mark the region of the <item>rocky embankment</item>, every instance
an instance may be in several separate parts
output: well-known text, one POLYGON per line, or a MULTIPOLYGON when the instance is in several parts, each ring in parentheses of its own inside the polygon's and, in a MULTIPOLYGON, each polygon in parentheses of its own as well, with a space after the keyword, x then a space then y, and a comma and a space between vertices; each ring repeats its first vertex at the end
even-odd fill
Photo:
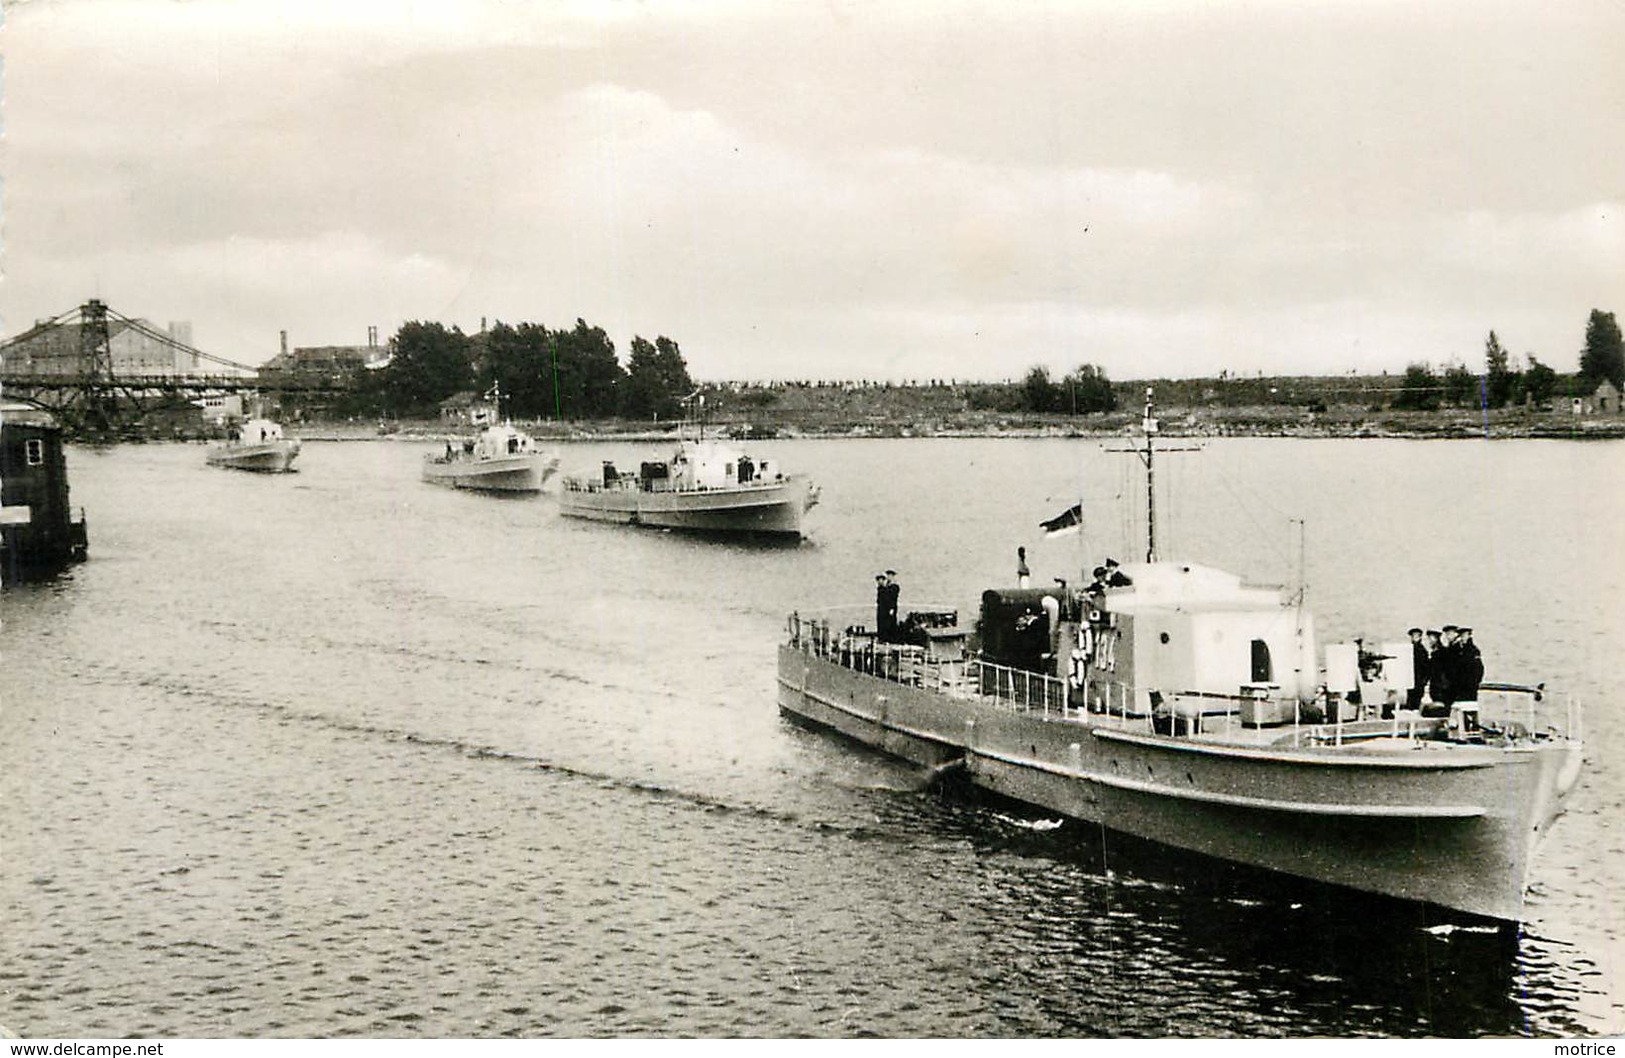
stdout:
MULTIPOLYGON (((1174 437, 1236 437, 1486 439, 1540 438, 1574 440, 1625 439, 1625 417, 1584 417, 1559 413, 1497 412, 1478 416, 1460 412, 1404 412, 1283 415, 1277 412, 1222 411, 1169 409, 1159 417, 1163 435, 1174 437)), ((903 421, 869 417, 856 421, 797 422, 776 416, 771 423, 734 418, 716 424, 714 428, 731 436, 753 438, 1064 437, 1119 437, 1138 433, 1139 417, 1121 414, 1079 417, 989 413, 968 413, 923 421, 903 421)), ((465 435, 468 428, 429 420, 369 421, 316 421, 290 425, 293 433, 307 440, 372 440, 441 441, 465 435)), ((674 429, 614 421, 567 423, 545 422, 520 423, 540 439, 557 442, 669 440, 674 429)))

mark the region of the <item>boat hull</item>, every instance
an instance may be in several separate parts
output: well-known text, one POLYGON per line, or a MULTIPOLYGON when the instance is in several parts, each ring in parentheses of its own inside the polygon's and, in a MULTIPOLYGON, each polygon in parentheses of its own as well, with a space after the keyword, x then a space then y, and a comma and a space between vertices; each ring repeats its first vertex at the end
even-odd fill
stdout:
POLYGON ((254 472, 267 473, 291 472, 293 462, 299 453, 301 446, 298 440, 285 439, 254 444, 230 444, 213 446, 207 454, 207 463, 211 465, 254 472))
POLYGON ((526 455, 474 461, 459 459, 443 460, 432 457, 425 459, 422 475, 424 481, 453 488, 497 492, 540 492, 552 468, 542 456, 526 455))
POLYGON ((770 484, 686 491, 643 490, 632 488, 568 488, 560 493, 560 513, 567 516, 598 521, 704 533, 728 533, 801 536, 804 516, 812 501, 811 485, 805 478, 794 476, 770 484))
POLYGON ((780 647, 778 690, 780 711, 911 762, 933 767, 960 760, 970 782, 997 794, 1168 846, 1313 881, 1433 905, 1467 915, 1506 921, 1521 920, 1526 871, 1536 843, 1558 812, 1563 772, 1580 750, 1574 742, 1510 750, 1479 746, 1446 755, 1417 750, 1362 754, 1339 750, 1230 750, 1093 722, 1086 716, 1045 716, 988 700, 964 699, 859 672, 789 644, 780 647))

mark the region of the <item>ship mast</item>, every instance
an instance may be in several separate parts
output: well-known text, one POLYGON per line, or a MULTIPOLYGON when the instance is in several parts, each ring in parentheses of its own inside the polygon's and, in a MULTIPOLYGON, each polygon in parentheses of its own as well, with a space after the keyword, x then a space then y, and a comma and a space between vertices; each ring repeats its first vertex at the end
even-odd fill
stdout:
MULTIPOLYGON (((1154 442, 1159 426, 1154 413, 1153 388, 1147 387, 1145 393, 1145 404, 1142 423, 1144 446, 1139 448, 1107 449, 1116 452, 1132 452, 1139 457, 1146 471, 1147 538, 1146 563, 1157 562, 1155 490, 1155 455, 1158 450, 1154 442)), ((1164 447, 1160 450, 1165 453, 1200 450, 1195 446, 1181 447, 1164 447)))
POLYGON ((696 435, 695 439, 696 443, 703 443, 705 426, 705 405, 703 389, 698 388, 678 402, 685 407, 684 421, 679 424, 678 433, 679 441, 682 440, 684 426, 693 426, 696 435))

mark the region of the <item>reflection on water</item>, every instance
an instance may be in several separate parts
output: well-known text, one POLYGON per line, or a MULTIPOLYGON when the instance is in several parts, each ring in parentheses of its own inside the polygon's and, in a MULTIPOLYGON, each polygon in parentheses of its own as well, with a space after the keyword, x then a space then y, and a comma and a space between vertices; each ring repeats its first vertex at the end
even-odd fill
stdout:
MULTIPOLYGON (((910 599, 971 606, 983 585, 1008 582, 1021 544, 1040 583, 1104 554, 1131 555, 1138 530, 1130 476, 1097 446, 1061 441, 778 442, 784 465, 810 470, 824 491, 803 545, 767 548, 561 520, 548 496, 503 503, 418 483, 419 444, 306 444, 299 474, 273 479, 208 471, 196 445, 72 451, 73 492, 96 526, 91 560, 54 581, 4 592, 0 901, 0 1023, 32 1035, 1437 1036, 1595 1034, 1625 1029, 1614 958, 1622 853, 1615 828, 1625 788, 1602 762, 1622 736, 1604 694, 1625 624, 1625 577, 1607 532, 1625 514, 1616 491, 1625 445, 1219 441, 1169 474, 1169 550, 1282 583, 1299 577, 1289 517, 1310 513, 1304 577, 1329 638, 1454 619, 1477 627, 1495 678, 1545 678, 1590 700, 1587 772, 1539 859, 1525 933, 1437 929, 1415 909, 1257 876, 952 790, 926 790, 916 771, 778 718, 773 653, 788 610, 864 601, 876 568, 895 568, 910 599), (1085 497, 1089 532, 1064 544, 1037 539, 1036 522, 1085 497), (1510 566, 1533 549, 1564 554, 1536 586, 1510 566)), ((566 463, 634 458, 635 445, 572 448, 566 463)))
MULTIPOLYGON (((1297 882, 1173 851, 1080 822, 1023 833, 1019 808, 975 808, 954 822, 977 829, 972 839, 994 866, 1017 854, 1021 863, 1052 860, 1055 868, 1047 872, 989 870, 986 877, 1008 890, 1000 902, 1024 916, 1009 932, 1012 954, 1044 948, 1050 1013, 1071 1031, 1102 1035, 1156 1036, 1168 1009, 1211 1009, 1211 992, 1222 987, 1237 998, 1234 1032, 1249 1035, 1297 1035, 1310 1025, 1320 1035, 1515 1035, 1532 1031, 1513 996, 1520 946, 1514 928, 1440 926, 1417 906, 1297 882)), ((1208 1020, 1194 1013, 1188 1023, 1193 1033, 1208 1020)))

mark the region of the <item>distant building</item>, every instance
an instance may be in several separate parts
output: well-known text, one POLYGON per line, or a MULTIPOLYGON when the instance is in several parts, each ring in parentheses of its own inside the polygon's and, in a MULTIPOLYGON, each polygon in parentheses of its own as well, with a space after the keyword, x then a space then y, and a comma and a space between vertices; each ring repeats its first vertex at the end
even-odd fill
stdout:
POLYGON ((202 408, 202 416, 205 420, 217 423, 230 419, 240 419, 244 417, 244 402, 241 394, 234 393, 219 395, 207 395, 195 402, 202 408))
POLYGON ((1570 399, 1570 409, 1573 414, 1579 416, 1616 416, 1621 414, 1621 392, 1611 381, 1603 379, 1589 395, 1576 396, 1570 399))
POLYGON ((497 412, 491 401, 472 391, 462 391, 440 402, 439 407, 441 420, 444 424, 458 426, 468 426, 485 425, 496 421, 497 412))
POLYGON ((388 350, 374 345, 329 345, 325 346, 299 347, 277 354, 259 368, 260 377, 286 375, 305 380, 323 380, 336 381, 346 378, 358 369, 374 368, 387 360, 388 350))
MULTIPOLYGON (((170 322, 167 342, 162 339, 163 334, 147 320, 133 321, 150 334, 121 319, 109 318, 107 322, 111 368, 114 376, 160 376, 198 372, 199 366, 197 351, 190 348, 191 324, 186 321, 170 322)), ((77 375, 85 373, 83 323, 40 323, 7 344, 5 355, 7 372, 44 376, 77 375)))

